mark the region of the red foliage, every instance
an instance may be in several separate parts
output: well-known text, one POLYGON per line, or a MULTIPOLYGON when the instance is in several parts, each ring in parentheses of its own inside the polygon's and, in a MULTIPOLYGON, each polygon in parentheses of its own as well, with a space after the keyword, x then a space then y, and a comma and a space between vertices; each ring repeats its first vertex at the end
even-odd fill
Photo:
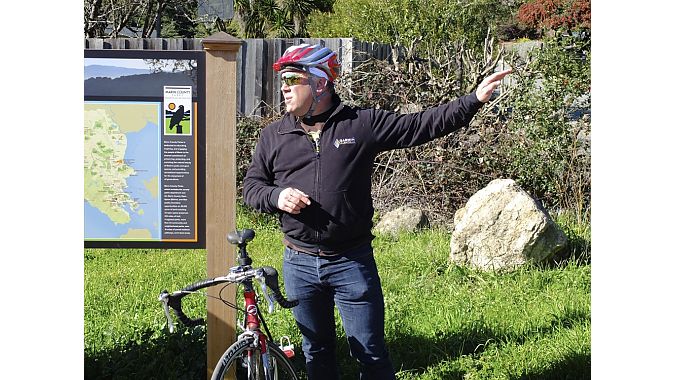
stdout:
POLYGON ((517 17, 519 22, 530 28, 537 29, 556 29, 563 28, 568 29, 591 28, 591 0, 533 0, 520 6, 517 17))

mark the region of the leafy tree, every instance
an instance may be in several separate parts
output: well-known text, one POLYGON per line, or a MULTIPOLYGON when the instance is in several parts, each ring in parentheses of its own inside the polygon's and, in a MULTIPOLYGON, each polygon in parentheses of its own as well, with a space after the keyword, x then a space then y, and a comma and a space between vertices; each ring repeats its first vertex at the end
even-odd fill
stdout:
POLYGON ((198 0, 185 0, 181 1, 174 1, 167 6, 162 14, 161 31, 161 37, 166 38, 177 38, 184 37, 189 38, 196 37, 199 33, 199 27, 202 23, 198 22, 198 17, 197 10, 198 0))
POLYGON ((141 37, 150 37, 157 28, 160 16, 161 37, 196 37, 205 36, 217 31, 225 31, 241 38, 308 37, 307 25, 312 11, 325 12, 331 11, 334 0, 233 0, 234 20, 198 20, 198 4, 207 0, 84 0, 84 34, 86 38, 99 37, 116 38, 122 36, 123 31, 128 30, 141 37))
POLYGON ((500 20, 510 18, 515 11, 518 4, 501 0, 335 0, 332 13, 314 12, 307 27, 312 37, 354 37, 363 41, 368 41, 409 46, 422 42, 428 46, 433 47, 447 41, 463 41, 474 47, 481 46, 489 26, 494 30, 500 20))
POLYGON ((313 2, 309 0, 277 0, 277 3, 282 13, 286 19, 293 21, 293 31, 295 35, 307 34, 306 27, 308 17, 314 8, 313 2))
POLYGON ((247 38, 283 37, 287 38, 308 36, 307 26, 308 18, 313 11, 324 12, 330 11, 334 0, 234 0, 235 20, 239 28, 239 37, 247 38))
POLYGON ((239 36, 246 38, 263 38, 273 29, 274 21, 274 16, 277 12, 275 0, 234 0, 233 4, 235 15, 234 20, 238 23, 240 30, 239 36))
POLYGON ((117 38, 125 28, 140 33, 142 37, 149 37, 155 28, 158 15, 161 15, 167 6, 174 6, 180 2, 177 0, 119 0, 115 1, 91 0, 85 0, 84 7, 84 33, 87 38, 98 37, 106 37, 117 38))

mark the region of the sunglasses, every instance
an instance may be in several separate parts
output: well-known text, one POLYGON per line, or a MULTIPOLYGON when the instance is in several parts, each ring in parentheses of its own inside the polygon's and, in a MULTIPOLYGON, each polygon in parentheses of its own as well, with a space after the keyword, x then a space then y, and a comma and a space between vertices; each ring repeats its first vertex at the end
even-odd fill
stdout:
POLYGON ((281 77, 281 79, 282 83, 290 87, 291 86, 297 85, 302 83, 302 82, 308 78, 298 75, 285 75, 281 77))

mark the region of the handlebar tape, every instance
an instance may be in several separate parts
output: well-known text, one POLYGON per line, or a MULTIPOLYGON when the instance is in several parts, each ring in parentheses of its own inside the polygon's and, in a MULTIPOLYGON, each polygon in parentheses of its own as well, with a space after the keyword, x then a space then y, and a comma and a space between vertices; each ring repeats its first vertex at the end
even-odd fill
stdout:
POLYGON ((174 310, 176 315, 181 322, 188 327, 206 324, 204 318, 193 319, 186 316, 182 309, 182 298, 193 292, 213 285, 223 281, 216 281, 213 278, 200 281, 185 287, 179 291, 168 296, 168 305, 174 310))
POLYGON ((278 304, 284 308, 292 308, 298 305, 298 300, 294 300, 290 301, 285 298, 282 294, 279 288, 278 277, 278 273, 276 269, 272 267, 268 266, 264 266, 260 268, 263 269, 265 277, 265 282, 272 292, 273 293, 273 297, 278 304))
POLYGON ((277 292, 273 291, 273 295, 274 299, 278 302, 278 304, 284 308, 292 308, 298 305, 299 301, 297 300, 293 300, 289 301, 277 290, 277 292))

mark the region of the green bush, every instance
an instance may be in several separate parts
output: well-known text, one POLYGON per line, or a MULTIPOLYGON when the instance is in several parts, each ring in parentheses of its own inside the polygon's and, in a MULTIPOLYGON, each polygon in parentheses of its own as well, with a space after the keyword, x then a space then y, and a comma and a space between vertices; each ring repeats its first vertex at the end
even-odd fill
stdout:
POLYGON ((481 46, 488 27, 495 29, 500 20, 511 17, 517 5, 510 5, 500 0, 476 0, 459 2, 452 0, 337 0, 334 4, 332 13, 313 12, 307 29, 312 37, 353 37, 363 41, 409 46, 416 41, 421 41, 433 47, 447 41, 463 41, 472 46, 481 46))
POLYGON ((578 36, 563 35, 548 40, 544 48, 536 54, 530 69, 523 75, 517 74, 520 84, 508 101, 512 111, 507 124, 510 138, 506 153, 507 172, 528 185, 532 192, 551 206, 555 206, 583 211, 589 208, 591 187, 590 168, 590 113, 591 109, 590 88, 591 69, 590 64, 590 39, 578 36))

